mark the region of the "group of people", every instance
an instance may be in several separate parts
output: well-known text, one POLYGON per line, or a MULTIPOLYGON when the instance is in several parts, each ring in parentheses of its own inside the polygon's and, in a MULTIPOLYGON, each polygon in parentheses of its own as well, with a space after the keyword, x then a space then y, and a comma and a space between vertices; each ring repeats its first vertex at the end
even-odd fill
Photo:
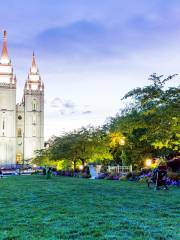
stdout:
POLYGON ((167 166, 164 164, 159 164, 159 166, 154 169, 152 173, 151 180, 155 185, 155 189, 157 190, 161 189, 159 188, 162 187, 165 189, 163 190, 168 190, 168 188, 166 184, 167 174, 167 166))

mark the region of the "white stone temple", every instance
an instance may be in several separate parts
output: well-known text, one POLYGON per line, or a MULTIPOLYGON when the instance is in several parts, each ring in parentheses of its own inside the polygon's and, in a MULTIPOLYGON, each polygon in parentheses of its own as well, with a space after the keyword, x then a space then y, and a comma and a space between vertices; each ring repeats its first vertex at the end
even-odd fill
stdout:
POLYGON ((4 31, 4 38, 2 52, 0 60, 0 167, 4 166, 9 167, 24 163, 24 161, 32 159, 35 155, 35 150, 43 149, 44 145, 44 85, 42 81, 36 64, 34 52, 33 55, 32 64, 24 87, 24 91, 23 98, 21 103, 16 104, 16 77, 13 72, 11 61, 8 55, 6 40, 6 31, 4 31))

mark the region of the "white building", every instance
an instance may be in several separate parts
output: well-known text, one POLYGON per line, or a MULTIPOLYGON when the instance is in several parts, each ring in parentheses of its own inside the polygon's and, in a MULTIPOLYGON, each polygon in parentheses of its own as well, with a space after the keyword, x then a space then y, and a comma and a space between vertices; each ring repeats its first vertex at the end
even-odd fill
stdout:
POLYGON ((41 80, 37 66, 35 60, 34 52, 33 54, 32 65, 29 72, 27 79, 25 83, 22 103, 16 105, 16 78, 14 74, 11 62, 8 56, 6 41, 6 32, 4 32, 4 37, 2 53, 0 60, 0 166, 12 166, 18 163, 23 163, 24 160, 28 160, 32 159, 35 154, 35 150, 42 149, 44 145, 44 86, 41 80))

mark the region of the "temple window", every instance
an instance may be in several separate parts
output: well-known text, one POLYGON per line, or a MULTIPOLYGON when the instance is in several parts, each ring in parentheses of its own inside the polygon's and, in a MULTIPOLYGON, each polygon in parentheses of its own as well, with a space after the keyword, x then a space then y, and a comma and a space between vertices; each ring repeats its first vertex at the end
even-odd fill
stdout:
POLYGON ((36 137, 36 127, 33 127, 33 129, 32 136, 35 137, 36 137))
POLYGON ((32 120, 32 124, 35 125, 36 123, 36 117, 37 116, 33 115, 32 120))
POLYGON ((18 137, 22 137, 22 132, 21 128, 18 128, 18 137))
POLYGON ((32 110, 35 111, 37 110, 37 105, 36 100, 33 100, 32 105, 32 110))
POLYGON ((16 158, 16 160, 17 164, 21 163, 22 159, 22 154, 21 153, 17 153, 16 158))
POLYGON ((1 124, 2 124, 1 127, 1 135, 4 136, 5 136, 5 128, 6 122, 5 124, 5 119, 3 117, 1 124))

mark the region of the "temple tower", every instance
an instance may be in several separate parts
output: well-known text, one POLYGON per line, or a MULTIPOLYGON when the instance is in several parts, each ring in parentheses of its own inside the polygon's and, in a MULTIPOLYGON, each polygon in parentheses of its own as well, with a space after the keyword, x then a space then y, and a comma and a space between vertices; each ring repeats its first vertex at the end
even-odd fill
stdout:
POLYGON ((4 36, 3 47, 1 56, 0 61, 0 165, 11 166, 15 164, 16 164, 16 78, 13 73, 13 70, 10 59, 9 60, 6 42, 6 31, 4 31, 4 36))
MULTIPOLYGON (((25 84, 24 91, 23 103, 24 107, 24 144, 23 151, 24 159, 26 160, 30 159, 35 155, 34 153, 35 151, 43 148, 44 146, 44 85, 41 80, 40 74, 36 64, 34 52, 33 54, 32 63, 28 76, 28 78, 25 84)), ((23 113, 23 108, 19 105, 19 110, 23 113)))

